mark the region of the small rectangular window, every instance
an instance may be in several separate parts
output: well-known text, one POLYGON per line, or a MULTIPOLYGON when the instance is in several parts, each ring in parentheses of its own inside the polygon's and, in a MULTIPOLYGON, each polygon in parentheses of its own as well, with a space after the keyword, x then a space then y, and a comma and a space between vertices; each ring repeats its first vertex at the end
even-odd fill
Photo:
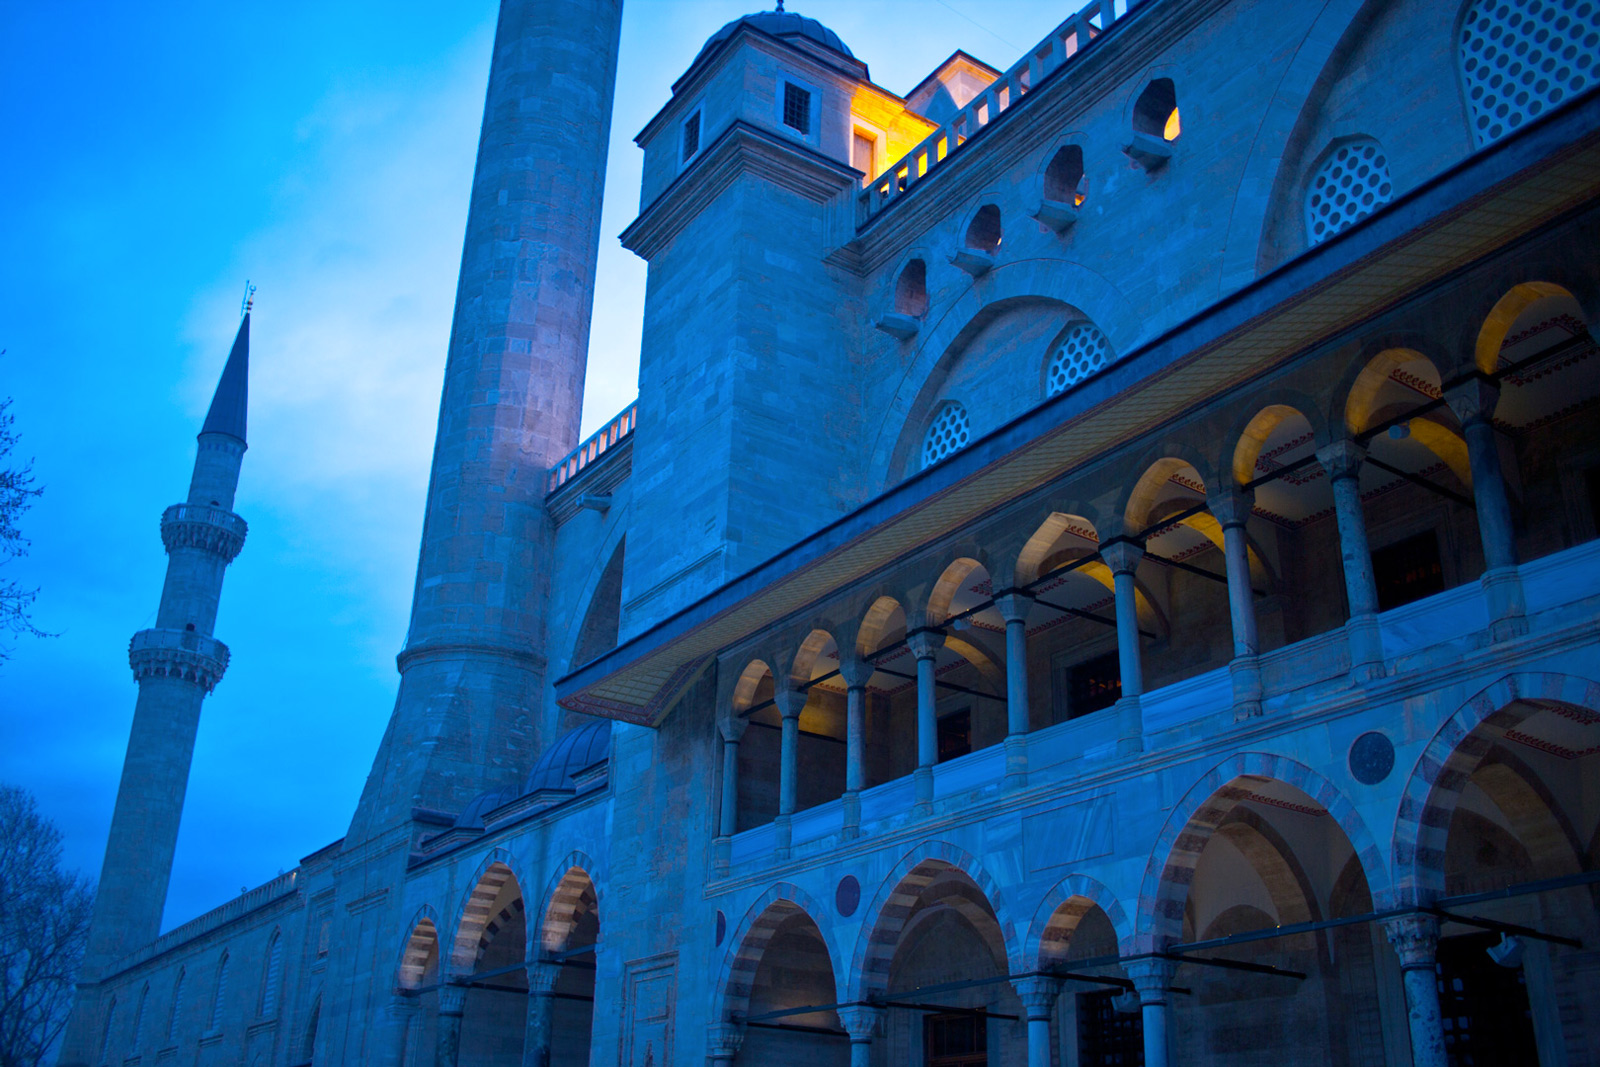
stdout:
POLYGON ((811 124, 810 119, 811 93, 807 90, 788 82, 784 83, 783 117, 784 124, 796 130, 803 135, 809 136, 811 124))
POLYGON ((852 149, 852 166, 865 174, 867 180, 871 180, 875 175, 874 159, 876 151, 876 138, 871 134, 857 129, 854 134, 852 149))
POLYGON ((968 754, 972 751, 971 725, 971 714, 969 708, 939 716, 937 720, 937 759, 941 762, 968 754))
POLYGON ((1438 538, 1435 531, 1429 530, 1372 552, 1371 556, 1379 609, 1385 611, 1442 591, 1444 584, 1438 538))
POLYGON ((928 1067, 987 1067, 987 1018, 980 1014, 954 1013, 924 1015, 924 1059, 928 1067))
POLYGON ((683 124, 682 145, 682 161, 690 160, 698 151, 700 142, 700 135, 701 113, 697 111, 686 119, 683 124))
POLYGON ((1069 653, 1056 657, 1052 663, 1053 717, 1058 722, 1087 715, 1113 705, 1121 695, 1120 659, 1115 650, 1086 661, 1071 662, 1069 653))

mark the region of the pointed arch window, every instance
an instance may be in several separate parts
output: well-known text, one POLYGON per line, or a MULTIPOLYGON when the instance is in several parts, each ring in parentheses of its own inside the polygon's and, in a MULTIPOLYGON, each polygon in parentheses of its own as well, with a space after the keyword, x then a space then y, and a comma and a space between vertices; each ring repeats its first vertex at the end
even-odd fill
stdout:
POLYGON ((1474 0, 1461 25, 1458 58, 1475 146, 1483 147, 1600 81, 1600 5, 1591 0, 1474 0))
POLYGON ((143 1033, 149 989, 148 982, 141 989, 137 1000, 130 1051, 136 1055, 143 1046, 143 1033))
POLYGON ((930 424, 924 440, 922 452, 922 466, 925 470, 967 445, 971 437, 969 416, 964 406, 957 401, 947 400, 939 407, 930 424))
POLYGON ((97 1061, 104 1064, 108 1059, 110 1048, 110 1043, 117 1003, 116 999, 113 995, 108 1004, 104 1019, 97 1061))
POLYGON ((1053 397, 1088 377, 1110 363, 1113 354, 1109 341, 1100 329, 1090 322, 1082 321, 1069 326, 1058 341, 1051 355, 1046 374, 1046 397, 1053 397))
POLYGON ((174 983, 165 1035, 166 1042, 170 1043, 174 1040, 182 1011, 185 988, 186 970, 180 967, 174 983))
POLYGON ((223 1012, 227 989, 230 958, 228 953, 224 952, 218 967, 215 989, 211 1007, 208 1030, 213 1032, 221 1029, 223 1012))
POLYGON ((1377 141, 1370 138, 1357 138, 1340 145, 1330 152, 1317 169, 1308 187, 1305 209, 1307 243, 1314 245, 1341 232, 1389 202, 1393 196, 1393 185, 1385 153, 1377 141))
POLYGON ((259 1017, 264 1018, 274 1018, 278 1014, 280 997, 282 966, 282 937, 276 930, 270 940, 267 952, 259 1005, 259 1017))

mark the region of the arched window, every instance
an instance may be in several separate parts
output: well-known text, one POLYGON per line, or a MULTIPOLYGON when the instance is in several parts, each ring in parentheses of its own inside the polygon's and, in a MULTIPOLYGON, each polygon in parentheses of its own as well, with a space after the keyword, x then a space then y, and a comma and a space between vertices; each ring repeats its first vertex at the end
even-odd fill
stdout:
POLYGON ((970 421, 965 407, 956 401, 945 401, 939 408, 929 426, 922 450, 922 468, 930 467, 946 457, 966 446, 970 439, 970 421))
POLYGON ((985 204, 975 215, 966 232, 965 243, 967 248, 992 255, 1000 247, 1002 236, 1001 213, 995 204, 985 204))
POLYGON ((143 1044, 143 1031, 149 987, 147 982, 141 989, 137 1000, 132 1039, 130 1051, 137 1055, 143 1044))
POLYGON ((1346 229, 1392 199, 1393 187, 1385 154, 1378 142, 1370 138, 1360 138, 1340 145, 1328 154, 1315 173, 1308 187, 1305 209, 1307 243, 1314 245, 1346 229))
POLYGON ((915 318, 919 318, 926 313, 928 305, 926 282, 926 262, 920 258, 910 260, 903 269, 896 283, 894 306, 895 312, 915 318))
POLYGON ((213 1032, 221 1029, 225 999, 227 988, 229 965, 229 956, 225 951, 218 966, 215 989, 211 1007, 208 1030, 213 1032))
POLYGON ((117 1003, 113 995, 107 1006, 102 1029, 102 1033, 97 1061, 103 1063, 107 1061, 110 1049, 110 1043, 117 1003))
POLYGON ((1046 374, 1046 396, 1054 396, 1083 380, 1109 363, 1113 354, 1109 341, 1095 325, 1086 320, 1070 325, 1059 339, 1052 353, 1046 374))
POLYGON ((311 1063, 314 1059, 317 1034, 320 1019, 321 999, 320 993, 313 1004, 303 1038, 301 1060, 305 1063, 311 1063))
POLYGON ((1044 176, 1044 199, 1079 207, 1086 200, 1087 186, 1082 148, 1078 145, 1065 145, 1057 151, 1046 169, 1044 176))
POLYGON ((1596 83, 1600 52, 1600 5, 1591 0, 1474 0, 1461 25, 1459 59, 1475 145, 1482 147, 1596 83))
POLYGON ((275 931, 270 940, 267 952, 260 998, 259 1017, 264 1018, 275 1018, 278 1012, 282 964, 282 937, 275 931))
POLYGON ((186 970, 180 968, 175 980, 174 984, 165 1036, 166 1042, 170 1044, 175 1038, 179 1021, 181 1017, 185 987, 186 970))
POLYGON ((1169 77, 1151 80, 1134 105, 1133 126, 1135 131, 1170 142, 1175 140, 1182 133, 1174 83, 1169 77))

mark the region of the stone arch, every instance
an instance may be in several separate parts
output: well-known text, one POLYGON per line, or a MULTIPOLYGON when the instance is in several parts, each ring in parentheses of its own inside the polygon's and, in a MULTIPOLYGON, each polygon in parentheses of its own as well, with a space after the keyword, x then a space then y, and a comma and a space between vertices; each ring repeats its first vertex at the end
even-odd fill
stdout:
POLYGON ((1088 137, 1083 131, 1076 130, 1063 133, 1047 147, 1028 188, 1033 202, 1052 201, 1079 208, 1087 197, 1088 137))
POLYGON ((889 303, 891 311, 921 320, 927 315, 930 305, 930 290, 928 282, 928 262, 932 258, 926 249, 919 246, 906 252, 890 275, 894 280, 890 288, 889 303))
POLYGON ((1125 490, 1127 495, 1121 511, 1123 523, 1128 534, 1136 537, 1152 524, 1155 506, 1160 502, 1162 490, 1172 478, 1186 467, 1191 469, 1201 481, 1199 492, 1202 499, 1209 490, 1215 487, 1217 481, 1206 460, 1199 450, 1185 443, 1178 443, 1165 446, 1159 455, 1151 459, 1133 485, 1125 490))
POLYGON ((564 630, 563 645, 557 654, 563 658, 551 660, 566 664, 569 669, 579 666, 573 659, 579 652, 583 628, 605 584, 613 561, 621 564, 625 551, 625 544, 630 507, 626 502, 606 513, 606 524, 598 547, 578 595, 573 602, 572 613, 564 630))
POLYGON ((558 953, 567 946, 577 926, 579 913, 586 892, 594 897, 596 913, 600 910, 601 892, 594 876, 595 865, 588 855, 575 849, 560 861, 542 896, 538 913, 538 949, 544 953, 558 953))
POLYGON ((789 675, 791 683, 798 686, 803 685, 811 681, 817 660, 825 654, 830 645, 838 653, 838 644, 833 635, 828 630, 819 628, 811 631, 801 643, 794 656, 789 675))
POLYGON ((948 618, 952 601, 961 587, 974 572, 981 568, 988 574, 988 569, 981 560, 967 556, 961 556, 953 560, 943 569, 930 592, 925 610, 925 618, 929 624, 939 624, 948 618))
POLYGON ((616 646, 620 630, 622 573, 624 564, 626 539, 624 534, 606 556, 604 547, 596 558, 596 564, 602 558, 608 560, 586 590, 579 603, 584 606, 582 613, 573 615, 579 624, 573 630, 571 650, 566 664, 571 669, 598 657, 616 646))
POLYGON ((322 1004, 322 992, 320 988, 315 995, 307 1015, 307 1019, 302 1030, 300 1045, 300 1062, 310 1063, 314 1061, 322 1004))
POLYGON ((1133 943, 1134 928, 1116 896, 1099 881, 1081 874, 1072 874, 1063 879, 1046 892, 1036 912, 1022 949, 1023 965, 1028 969, 1046 969, 1050 964, 1064 957, 1068 944, 1080 921, 1090 910, 1097 907, 1106 914, 1124 951, 1133 943))
POLYGON ((1002 312, 1031 302, 1077 310, 1100 327, 1116 352, 1131 352, 1143 330, 1143 321, 1127 297, 1103 276, 1075 262, 1054 258, 1040 258, 1000 263, 985 274, 983 287, 969 286, 950 304, 929 314, 930 323, 918 336, 919 340, 892 395, 888 399, 869 450, 868 485, 880 487, 908 473, 907 460, 921 439, 911 429, 926 425, 945 374, 977 334, 1002 312))
POLYGON ((1229 453, 1219 458, 1218 469, 1231 471, 1233 486, 1243 486, 1255 480, 1257 462, 1265 445, 1275 431, 1285 422, 1298 417, 1306 420, 1313 438, 1313 448, 1329 442, 1328 430, 1319 405, 1313 399, 1302 394, 1279 391, 1273 400, 1263 404, 1251 415, 1235 424, 1223 442, 1229 453))
POLYGON ((965 225, 962 229, 962 247, 991 255, 997 253, 1003 240, 1004 218, 998 203, 1000 199, 999 194, 986 193, 979 199, 983 202, 967 216, 965 225))
POLYGON ((999 885, 980 861, 954 844, 937 840, 925 842, 909 852, 883 881, 870 907, 865 911, 848 978, 846 1001, 861 1000, 886 991, 890 968, 901 934, 921 892, 939 873, 955 868, 977 886, 994 911, 1005 953, 1005 963, 1015 974, 1021 971, 1022 959, 1010 905, 999 885))
POLYGON ((817 928, 827 949, 837 987, 841 973, 837 949, 828 936, 818 918, 827 914, 819 903, 802 889, 788 882, 780 882, 768 888, 750 905, 729 942, 719 969, 714 1003, 720 1012, 719 1021, 730 1021, 746 1012, 756 973, 768 944, 783 922, 794 914, 804 914, 817 928))
POLYGON ((1552 706, 1564 706, 1600 716, 1600 682, 1579 676, 1552 672, 1521 672, 1506 675, 1469 698, 1438 729, 1417 760, 1407 780, 1396 818, 1392 853, 1398 901, 1404 904, 1426 903, 1443 892, 1445 852, 1451 818, 1474 769, 1507 729, 1552 706))
POLYGON ((1501 349, 1511 328, 1524 311, 1541 299, 1563 296, 1576 299, 1573 293, 1564 286, 1544 281, 1525 281, 1514 285, 1500 296, 1479 322, 1473 345, 1474 362, 1478 370, 1486 374, 1493 374, 1498 368, 1501 349))
POLYGON ((752 659, 742 671, 735 685, 732 702, 734 710, 740 712, 747 710, 755 701, 757 690, 764 678, 777 678, 771 668, 763 659, 752 659))
POLYGON ((907 620, 903 605, 894 597, 883 595, 876 598, 863 614, 857 640, 857 652, 863 656, 878 652, 887 642, 889 637, 897 628, 903 632, 906 627, 907 620), (898 616, 898 628, 895 622, 898 616))
POLYGON ((517 865, 510 852, 503 848, 495 848, 480 864, 471 882, 471 886, 456 913, 448 958, 441 967, 453 976, 466 976, 474 969, 484 944, 483 940, 497 915, 490 910, 507 882, 514 883, 520 889, 523 881, 514 873, 517 865))
MULTIPOLYGON (((1379 351, 1369 359, 1355 377, 1345 402, 1344 415, 1346 428, 1352 433, 1360 433, 1404 412, 1396 412, 1395 382, 1408 383, 1422 396, 1440 395, 1442 376, 1437 364, 1421 352, 1413 348, 1389 347, 1379 351)), ((1471 487, 1471 474, 1466 443, 1452 414, 1444 407, 1412 417, 1405 424, 1407 433, 1446 465, 1462 485, 1471 487)))
POLYGON ((1039 579, 1045 572, 1044 567, 1063 536, 1073 535, 1084 541, 1098 544, 1099 538, 1098 530, 1092 521, 1081 514, 1052 511, 1039 525, 1020 551, 1012 579, 1017 586, 1025 586, 1039 579))
POLYGON ((1137 951, 1156 951, 1177 940, 1182 931, 1188 886, 1205 844, 1247 791, 1249 783, 1274 781, 1289 785, 1322 807, 1343 831, 1360 861, 1374 899, 1385 899, 1390 890, 1390 878, 1382 854, 1359 812, 1331 783, 1305 765, 1282 755, 1245 751, 1222 762, 1202 776, 1171 811, 1152 849, 1141 887, 1135 940, 1137 951))
POLYGON ((417 911, 409 925, 409 931, 400 949, 396 965, 397 985, 404 989, 415 989, 422 985, 431 956, 437 964, 442 964, 438 915, 431 905, 425 905, 417 911))

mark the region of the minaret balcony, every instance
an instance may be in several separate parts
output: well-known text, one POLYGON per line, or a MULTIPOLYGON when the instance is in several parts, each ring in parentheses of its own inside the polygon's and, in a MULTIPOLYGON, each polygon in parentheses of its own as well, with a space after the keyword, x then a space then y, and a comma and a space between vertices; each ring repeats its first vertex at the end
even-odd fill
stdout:
POLYGON ((136 681, 154 677, 176 678, 196 684, 208 694, 221 679, 229 663, 229 650, 222 642, 193 630, 149 629, 136 633, 130 641, 129 660, 136 681))
POLYGON ((169 554, 179 548, 195 548, 222 556, 225 562, 231 563, 241 550, 247 534, 247 523, 238 515, 218 506, 183 503, 168 507, 162 517, 162 539, 169 554))

